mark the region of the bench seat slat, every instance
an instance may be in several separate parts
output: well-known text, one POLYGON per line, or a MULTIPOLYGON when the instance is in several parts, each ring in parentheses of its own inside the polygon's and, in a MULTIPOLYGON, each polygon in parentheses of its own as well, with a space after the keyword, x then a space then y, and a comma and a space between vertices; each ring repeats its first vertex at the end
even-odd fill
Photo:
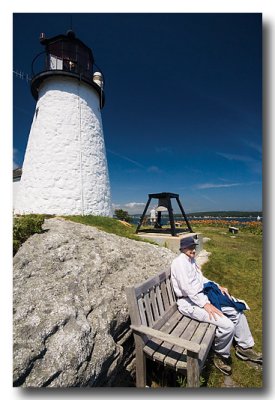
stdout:
MULTIPOLYGON (((165 342, 163 342, 160 346, 160 347, 154 355, 153 358, 157 360, 162 363, 165 363, 166 358, 169 353, 174 346, 172 344, 165 342)), ((174 330, 173 328, 172 334, 176 336, 181 337, 181 335, 188 326, 189 325, 191 320, 187 317, 183 317, 178 323, 174 330)), ((180 353, 182 353, 182 348, 180 348, 180 353)), ((181 354, 177 355, 180 356, 180 355, 181 354)))
MULTIPOLYGON (((201 345, 201 349, 199 355, 199 363, 200 369, 202 369, 209 350, 211 346, 214 339, 215 333, 215 329, 216 327, 212 324, 207 323, 203 323, 201 322, 198 327, 198 328, 195 333, 191 340, 201 345)), ((182 356, 178 361, 175 366, 176 370, 179 370, 186 369, 186 358, 187 354, 186 350, 184 350, 182 356)))
MULTIPOLYGON (((157 328, 157 326, 154 326, 154 329, 158 329, 162 332, 167 333, 171 333, 180 320, 183 318, 183 315, 176 310, 177 311, 174 311, 172 315, 161 327, 157 328)), ((144 347, 144 352, 151 358, 153 358, 155 353, 163 342, 161 340, 154 338, 148 340, 144 347)))
MULTIPOLYGON (((198 324, 194 333, 190 339, 191 341, 196 343, 201 344, 201 343, 208 328, 209 324, 207 323, 198 323, 198 324)), ((177 369, 175 370, 180 370, 186 368, 187 357, 187 353, 186 350, 183 350, 181 357, 180 356, 174 367, 177 369)), ((201 361, 199 356, 199 362, 201 366, 201 361)))
MULTIPOLYGON (((176 368, 178 361, 185 363, 185 367, 186 367, 187 355, 186 350, 178 346, 172 346, 171 350, 170 351, 167 356, 164 360, 164 364, 176 368)), ((190 322, 186 328, 180 333, 179 337, 187 340, 191 340, 199 324, 199 322, 194 320, 190 320, 190 322)))
POLYGON ((161 318, 156 321, 153 326, 154 329, 161 329, 166 323, 170 324, 171 322, 169 321, 170 319, 173 315, 174 314, 180 318, 182 318, 182 314, 177 310, 177 306, 178 305, 174 304, 161 316, 161 318))

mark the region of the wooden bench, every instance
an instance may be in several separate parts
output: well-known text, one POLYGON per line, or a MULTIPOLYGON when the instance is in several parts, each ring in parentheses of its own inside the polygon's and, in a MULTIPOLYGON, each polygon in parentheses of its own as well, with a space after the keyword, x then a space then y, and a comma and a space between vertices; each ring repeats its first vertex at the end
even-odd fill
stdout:
POLYGON ((233 227, 234 226, 229 226, 229 232, 235 234, 237 234, 239 232, 239 228, 233 227))
POLYGON ((126 288, 126 293, 131 321, 131 328, 134 334, 136 355, 136 387, 146 387, 146 358, 149 358, 181 373, 187 375, 187 387, 199 387, 200 383, 200 372, 204 364, 213 341, 216 327, 212 324, 197 321, 183 315, 177 310, 176 299, 171 282, 170 268, 138 285, 126 288))

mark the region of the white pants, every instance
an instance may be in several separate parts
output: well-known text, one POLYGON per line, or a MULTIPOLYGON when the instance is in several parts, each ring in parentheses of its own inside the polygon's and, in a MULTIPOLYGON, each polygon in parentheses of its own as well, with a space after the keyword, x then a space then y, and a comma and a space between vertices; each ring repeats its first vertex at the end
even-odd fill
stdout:
POLYGON ((217 326, 215 339, 214 342, 214 351, 222 356, 226 358, 230 356, 230 351, 233 339, 234 339, 238 345, 244 348, 253 347, 254 345, 254 341, 246 317, 243 312, 238 312, 234 307, 222 307, 223 316, 215 315, 217 319, 211 318, 210 320, 209 315, 205 309, 197 306, 188 307, 188 311, 185 307, 182 310, 179 303, 179 311, 185 315, 202 322, 208 322, 217 326))

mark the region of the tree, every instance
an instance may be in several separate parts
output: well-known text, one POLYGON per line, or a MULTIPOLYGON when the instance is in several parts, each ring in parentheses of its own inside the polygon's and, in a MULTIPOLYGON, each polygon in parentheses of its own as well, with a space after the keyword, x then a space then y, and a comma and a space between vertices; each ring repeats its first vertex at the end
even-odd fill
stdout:
POLYGON ((115 212, 115 216, 120 220, 125 221, 129 223, 133 220, 132 219, 128 213, 128 212, 121 209, 116 209, 115 212))

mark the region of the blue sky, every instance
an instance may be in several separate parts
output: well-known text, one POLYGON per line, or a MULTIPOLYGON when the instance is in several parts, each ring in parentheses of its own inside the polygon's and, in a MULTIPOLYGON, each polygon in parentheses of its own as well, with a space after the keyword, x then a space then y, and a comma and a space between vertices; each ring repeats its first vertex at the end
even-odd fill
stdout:
MULTIPOLYGON (((31 74, 31 61, 43 49, 39 42, 39 32, 45 32, 47 37, 66 32, 70 27, 71 22, 76 35, 92 49, 96 62, 104 72, 105 80, 106 103, 102 115, 111 186, 112 204, 133 213, 142 211, 149 193, 164 192, 178 192, 186 212, 221 210, 233 210, 254 211, 262 209, 262 127, 261 14, 238 13, 226 14, 186 14, 182 13, 150 14, 110 14, 45 14, 14 14, 13 27, 13 70, 31 74)), ((14 76, 13 85, 13 130, 14 166, 22 166, 23 159, 35 106, 28 83, 14 76)))

